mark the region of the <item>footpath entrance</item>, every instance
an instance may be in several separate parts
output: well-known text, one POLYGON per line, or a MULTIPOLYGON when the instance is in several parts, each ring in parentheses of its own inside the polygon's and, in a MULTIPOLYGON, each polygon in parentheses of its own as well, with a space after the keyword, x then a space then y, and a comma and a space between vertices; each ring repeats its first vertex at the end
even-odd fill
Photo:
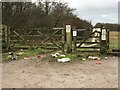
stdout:
POLYGON ((100 32, 98 31, 94 31, 93 33, 92 29, 73 29, 72 30, 71 25, 66 25, 66 49, 68 53, 73 52, 84 51, 88 51, 86 52, 91 51, 99 51, 100 53, 105 55, 106 53, 107 55, 107 50, 109 47, 109 33, 107 29, 108 28, 103 27, 105 26, 101 27, 101 31, 100 32), (81 33, 86 34, 86 35, 85 37, 81 37, 79 34, 81 33), (86 33, 83 33, 84 32, 86 33))

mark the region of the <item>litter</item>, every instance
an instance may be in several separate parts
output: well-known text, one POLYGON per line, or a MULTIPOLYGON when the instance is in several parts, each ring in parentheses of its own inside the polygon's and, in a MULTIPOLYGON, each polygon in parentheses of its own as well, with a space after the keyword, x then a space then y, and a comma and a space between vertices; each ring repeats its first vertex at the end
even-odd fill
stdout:
POLYGON ((107 60, 109 58, 105 57, 104 59, 107 60))
POLYGON ((13 60, 17 60, 18 58, 18 56, 13 54, 12 52, 9 52, 8 58, 13 60))
POLYGON ((52 54, 53 59, 54 58, 59 57, 55 54, 52 54))
POLYGON ((61 55, 59 54, 61 53, 56 52, 58 53, 52 54, 52 57, 55 58, 61 55))
POLYGON ((65 55, 60 55, 60 57, 65 57, 65 55))
POLYGON ((19 52, 18 55, 21 56, 26 53, 22 52, 19 52))
POLYGON ((57 52, 58 53, 54 53, 58 56, 61 54, 57 52))
POLYGON ((32 60, 32 58, 24 58, 24 60, 32 60))
POLYGON ((81 59, 84 61, 86 61, 86 59, 84 58, 81 59))
POLYGON ((95 57, 89 56, 88 59, 96 60, 100 60, 100 58, 99 57, 95 57))
POLYGON ((71 61, 70 58, 61 58, 63 59, 59 59, 56 61, 61 62, 67 62, 71 61))
POLYGON ((102 64, 100 62, 96 62, 96 64, 102 64))
POLYGON ((13 55, 12 60, 17 60, 18 58, 18 56, 17 55, 13 55))
POLYGON ((37 58, 41 58, 40 54, 38 57, 37 55, 37 58))

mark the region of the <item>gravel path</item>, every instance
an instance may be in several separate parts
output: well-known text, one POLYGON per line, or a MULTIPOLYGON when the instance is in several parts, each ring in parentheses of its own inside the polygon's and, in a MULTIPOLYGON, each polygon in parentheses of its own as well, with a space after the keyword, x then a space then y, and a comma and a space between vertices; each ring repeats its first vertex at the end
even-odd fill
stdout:
POLYGON ((52 62, 42 61, 39 59, 34 58, 33 60, 20 60, 3 63, 3 87, 6 88, 117 88, 118 86, 118 59, 117 57, 113 58, 112 57, 108 57, 108 60, 100 60, 101 64, 96 64, 97 61, 94 60, 90 61, 80 61, 65 63, 52 62))

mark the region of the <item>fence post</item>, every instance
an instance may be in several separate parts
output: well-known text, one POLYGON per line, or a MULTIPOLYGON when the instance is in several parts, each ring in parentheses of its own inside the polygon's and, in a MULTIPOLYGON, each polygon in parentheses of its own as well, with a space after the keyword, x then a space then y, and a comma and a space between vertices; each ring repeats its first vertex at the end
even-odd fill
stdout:
POLYGON ((104 27, 101 28, 100 43, 100 54, 102 55, 106 55, 107 53, 107 29, 104 27))
POLYGON ((76 43, 77 31, 74 30, 73 33, 73 52, 76 53, 76 43))
POLYGON ((109 31, 107 29, 107 51, 109 48, 109 43, 110 45, 109 38, 109 31))
POLYGON ((72 42, 71 29, 71 25, 66 25, 66 45, 67 53, 71 53, 72 51, 72 42))
POLYGON ((62 51, 64 54, 65 48, 65 29, 63 29, 62 32, 62 51))
POLYGON ((7 43, 8 47, 7 45, 8 49, 10 49, 10 27, 7 27, 7 43))

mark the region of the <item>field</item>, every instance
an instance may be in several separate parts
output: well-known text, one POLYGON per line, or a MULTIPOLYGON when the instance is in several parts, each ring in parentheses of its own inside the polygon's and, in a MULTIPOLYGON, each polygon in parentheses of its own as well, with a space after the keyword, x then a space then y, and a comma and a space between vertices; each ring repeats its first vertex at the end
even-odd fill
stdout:
POLYGON ((118 44, 120 44, 119 39, 120 32, 110 32, 109 35, 110 48, 111 49, 118 49, 118 44))

